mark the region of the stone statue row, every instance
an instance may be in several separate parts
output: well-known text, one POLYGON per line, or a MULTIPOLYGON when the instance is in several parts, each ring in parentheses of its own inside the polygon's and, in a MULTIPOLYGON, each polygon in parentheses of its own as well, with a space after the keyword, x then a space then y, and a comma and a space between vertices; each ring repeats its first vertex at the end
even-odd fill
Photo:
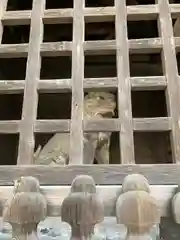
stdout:
MULTIPOLYGON (((143 176, 139 174, 133 174, 125 177, 120 194, 117 198, 115 206, 115 209, 117 224, 123 224, 126 228, 126 235, 125 240, 153 240, 157 239, 161 213, 160 208, 155 198, 150 195, 150 188, 147 179, 143 176), (154 234, 154 229, 156 229, 154 234)), ((40 187, 39 182, 36 178, 29 176, 24 176, 15 181, 12 198, 5 203, 3 213, 3 221, 11 224, 12 228, 12 239, 27 240, 38 240, 37 228, 38 224, 46 219, 47 215, 47 202, 44 196, 40 192, 40 187)), ((61 220, 69 224, 71 228, 71 239, 90 239, 94 238, 94 229, 96 224, 101 223, 104 219, 104 207, 102 199, 100 199, 96 191, 96 186, 93 178, 87 175, 79 175, 73 180, 69 194, 63 201, 61 205, 61 220)), ((179 205, 180 201, 180 193, 177 193, 172 200, 172 211, 176 222, 180 223, 179 205)))

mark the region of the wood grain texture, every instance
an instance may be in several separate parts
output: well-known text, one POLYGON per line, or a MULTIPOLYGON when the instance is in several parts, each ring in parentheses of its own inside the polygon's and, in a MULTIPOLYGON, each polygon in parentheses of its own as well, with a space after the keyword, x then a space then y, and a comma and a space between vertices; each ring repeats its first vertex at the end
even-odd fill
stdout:
POLYGON ((19 149, 18 156, 17 164, 31 164, 33 160, 34 147, 35 143, 34 136, 34 126, 36 119, 38 99, 38 95, 37 90, 38 80, 40 76, 41 61, 40 52, 40 46, 42 42, 43 36, 43 26, 42 17, 45 6, 45 0, 33 0, 33 7, 31 17, 31 24, 29 44, 27 64, 24 94, 23 106, 20 133, 19 149))
POLYGON ((0 166, 0 186, 5 185, 11 185, 14 183, 12 181, 22 176, 33 176, 39 179, 41 185, 70 185, 75 176, 83 174, 92 176, 98 185, 117 185, 122 184, 124 177, 129 174, 135 173, 139 173, 144 175, 148 180, 150 184, 157 185, 175 184, 179 183, 179 176, 180 166, 173 164, 165 164, 129 165, 121 165, 116 165, 78 165, 70 166, 72 165, 62 166, 37 166, 31 165, 25 166, 0 166))
MULTIPOLYGON (((132 77, 130 78, 131 84, 131 89, 136 91, 139 90, 165 90, 167 85, 166 77, 162 76, 153 76, 151 77, 132 77)), ((72 82, 71 79, 50 79, 48 80, 40 80, 39 79, 37 88, 39 93, 54 92, 54 93, 61 92, 59 93, 67 92, 71 92, 72 86, 71 87, 72 82)), ((85 78, 84 81, 84 91, 101 91, 103 88, 103 91, 116 91, 118 86, 118 82, 116 77, 112 77, 114 78, 85 78)), ((5 80, 0 80, 0 92, 3 93, 19 93, 23 92, 25 84, 25 80, 15 80, 11 81, 5 80)))
POLYGON ((0 121, 0 133, 3 134, 5 133, 6 134, 19 133, 20 129, 20 121, 14 120, 10 121, 0 121))
POLYGON ((27 11, 28 10, 24 11, 8 11, 4 12, 3 16, 2 17, 3 24, 6 25, 12 26, 15 25, 26 25, 30 24, 31 20, 31 11, 27 11))
POLYGON ((176 62, 175 43, 174 45, 173 34, 172 21, 170 11, 168 0, 159 0, 158 2, 159 12, 160 12, 159 19, 159 33, 162 38, 163 44, 162 58, 164 75, 166 75, 167 79, 167 86, 166 95, 168 111, 168 115, 172 118, 171 123, 172 123, 171 142, 172 148, 173 160, 175 163, 179 163, 180 161, 180 110, 179 106, 180 102, 180 91, 178 86, 177 88, 178 78, 178 71, 176 62))
MULTIPOLYGON (((48 216, 53 216, 55 217, 60 216, 61 208, 61 204, 65 197, 67 197, 70 191, 70 186, 41 186, 40 188, 40 192, 44 195, 47 200, 48 204, 48 216)), ((150 186, 151 193, 150 194, 157 199, 159 205, 161 209, 161 212, 162 216, 169 216, 171 213, 169 207, 168 209, 169 203, 169 202, 172 198, 176 189, 177 185, 159 185, 155 186, 150 186)), ((116 201, 121 192, 121 186, 119 185, 117 186, 98 186, 96 187, 98 196, 102 199, 103 202, 105 207, 105 216, 115 216, 115 207, 116 201)), ((4 202, 12 197, 12 187, 10 186, 1 186, 0 189, 1 198, 2 202, 4 202)))
MULTIPOLYGON (((143 39, 133 39, 127 40, 130 53, 159 53, 162 48, 162 39, 160 38, 147 38, 143 39)), ((97 53, 97 51, 101 52, 101 54, 108 54, 113 53, 116 49, 116 40, 104 40, 100 41, 85 41, 84 44, 84 50, 86 55, 98 54, 97 53)))
MULTIPOLYGON (((135 5, 131 6, 127 6, 127 12, 128 20, 132 21, 135 20, 152 20, 157 19, 159 10, 157 5, 135 5)), ((83 9, 83 13, 85 17, 85 21, 88 22, 95 22, 99 21, 102 22, 107 21, 111 21, 114 19, 115 15, 115 7, 99 7, 97 8, 87 8, 83 9)), ((43 18, 44 23, 50 24, 61 23, 67 23, 72 22, 73 15, 74 9, 49 9, 44 11, 43 18)), ((24 24, 30 24, 31 16, 31 11, 27 10, 25 11, 10 11, 4 12, 3 16, 2 17, 3 23, 7 25, 18 25, 19 23, 24 24)), ((169 7, 173 18, 178 17, 180 9, 180 4, 170 4, 169 7)))
POLYGON ((120 142, 120 146, 121 152, 120 150, 121 160, 122 164, 135 164, 134 147, 133 130, 132 121, 132 117, 131 94, 130 72, 129 63, 129 55, 127 31, 127 25, 126 4, 125 0, 118 1, 120 0, 115 0, 116 16, 116 44, 117 48, 116 52, 117 64, 118 89, 118 113, 121 124, 121 132, 119 136, 120 142))
POLYGON ((25 81, 23 80, 14 80, 10 81, 6 80, 2 81, 4 80, 0 80, 0 93, 8 94, 9 93, 23 93, 25 84, 25 81))
POLYGON ((160 118, 134 118, 133 121, 133 130, 136 131, 154 132, 157 131, 159 132, 164 131, 170 131, 172 128, 172 121, 170 117, 162 117, 160 118))
POLYGON ((3 31, 3 27, 2 18, 4 13, 6 9, 8 0, 1 0, 0 5, 0 44, 2 41, 3 31))
MULTIPOLYGON (((128 40, 128 45, 130 53, 134 54, 135 53, 160 53, 161 50, 163 46, 162 39, 163 38, 149 38, 145 39, 132 39, 128 40)), ((40 49, 41 55, 42 56, 71 56, 72 46, 72 42, 50 42, 46 43, 41 43, 40 49)), ((98 54, 102 54, 106 55, 112 53, 114 53, 116 49, 116 41, 114 40, 105 40, 103 41, 85 41, 83 45, 84 50, 86 55, 98 54)), ((14 57, 27 57, 28 53, 28 44, 2 44, 4 45, 0 45, 0 56, 9 58, 14 57)), ((178 50, 180 47, 180 38, 176 37, 175 39, 174 37, 175 42, 175 46, 178 50)))
MULTIPOLYGON (((137 132, 143 131, 147 132, 151 131, 155 132, 155 131, 159 132, 164 131, 170 131, 172 127, 171 121, 171 117, 162 117, 160 118, 134 118, 132 123, 133 125, 133 130, 137 132)), ((109 132, 117 132, 121 131, 121 124, 119 120, 117 119, 103 119, 105 120, 100 120, 96 121, 92 120, 84 120, 83 123, 83 131, 86 132, 96 132, 100 131, 109 132)), ((34 125, 34 132, 37 133, 45 133, 70 132, 70 120, 36 120, 35 124, 34 125)), ((8 121, 0 121, 0 133, 2 134, 19 133, 21 121, 15 120, 10 120, 8 121)))
POLYGON ((73 27, 73 38, 72 61, 72 97, 71 116, 71 120, 70 143, 70 159, 69 164, 83 164, 83 127, 82 123, 83 117, 83 109, 84 93, 83 89, 84 71, 84 54, 83 50, 84 32, 84 22, 83 9, 85 5, 84 0, 74 0, 74 4, 73 27))

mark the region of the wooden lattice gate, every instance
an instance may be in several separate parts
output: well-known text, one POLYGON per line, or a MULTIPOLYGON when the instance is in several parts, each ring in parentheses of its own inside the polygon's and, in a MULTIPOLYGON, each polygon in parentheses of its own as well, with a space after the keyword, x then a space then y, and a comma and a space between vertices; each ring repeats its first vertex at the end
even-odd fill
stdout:
MULTIPOLYGON (((177 18, 180 11, 179 4, 169 4, 168 0, 160 0, 155 4, 126 6, 125 0, 115 0, 114 6, 92 7, 86 7, 84 0, 74 0, 73 8, 61 9, 46 9, 45 0, 33 0, 32 10, 22 10, 10 11, 6 10, 8 0, 0 0, 0 16, 1 20, 0 35, 2 41, 4 26, 30 24, 30 32, 29 43, 19 44, 6 44, 2 42, 0 46, 0 58, 6 59, 27 57, 27 61, 25 79, 21 80, 17 79, 10 80, 0 79, 0 92, 4 94, 23 93, 22 116, 20 120, 0 120, 0 134, 19 134, 19 139, 17 165, 6 166, 0 166, 0 185, 11 185, 13 180, 19 176, 28 174, 37 177, 43 185, 63 185, 70 184, 75 175, 84 173, 92 175, 97 184, 110 185, 121 184, 125 175, 134 172, 140 172, 149 179, 150 184, 177 184, 179 179, 180 143, 180 97, 179 78, 177 65, 176 54, 180 46, 180 39, 173 36, 172 18, 177 18), (83 131, 111 131, 119 133, 120 151, 119 165, 83 165, 83 131), (171 138, 171 147, 173 158, 173 164, 142 165, 136 164, 135 158, 133 133, 142 131, 153 132, 170 132, 171 138), (32 157, 35 145, 35 133, 54 133, 56 132, 70 132, 70 163, 66 166, 37 166, 32 164, 32 157), (84 91, 93 89, 116 90, 118 94, 118 118, 93 121, 83 120, 83 105, 84 91), (165 90, 168 113, 168 117, 132 118, 131 89, 152 90, 165 90), (67 120, 47 120, 37 119, 38 93, 47 92, 72 92, 71 119, 67 120), (145 53, 161 53, 163 65, 163 76, 130 77, 129 53, 145 53), (94 54, 101 54, 105 56, 113 52, 116 52, 117 77, 106 77, 97 79, 89 78, 84 78, 84 56, 94 54), (72 70, 71 79, 58 79, 40 80, 41 56, 72 56, 72 70), (85 22, 96 22, 111 21, 115 19, 116 40, 90 41, 84 41, 85 22), (135 39, 127 40, 127 21, 158 19, 159 38, 135 39), (65 42, 43 42, 43 23, 53 24, 58 22, 63 23, 71 22, 73 26, 73 41, 65 42)), ((14 64, 9 63, 9 72, 14 64)))

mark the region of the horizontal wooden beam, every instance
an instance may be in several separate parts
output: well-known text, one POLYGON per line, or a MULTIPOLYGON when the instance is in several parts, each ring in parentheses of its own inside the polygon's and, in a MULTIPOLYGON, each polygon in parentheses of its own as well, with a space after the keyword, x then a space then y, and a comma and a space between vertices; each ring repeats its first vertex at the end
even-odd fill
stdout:
POLYGON ((0 121, 0 134, 13 134, 17 133, 15 134, 19 133, 20 127, 20 119, 19 121, 17 120, 12 120, 10 121, 0 121))
MULTIPOLYGON (((162 39, 160 38, 148 38, 146 39, 132 39, 128 40, 130 54, 138 53, 140 54, 147 53, 159 53, 162 49, 162 39)), ((108 55, 112 53, 116 54, 116 40, 103 40, 101 41, 85 41, 84 44, 84 50, 86 55, 99 54, 106 54, 108 55)), ((60 55, 64 56, 71 55, 72 47, 72 42, 50 42, 46 43, 42 43, 40 48, 41 56, 60 56, 60 55)), ((1 45, 0 46, 0 57, 6 57, 10 58, 15 57, 27 57, 28 51, 28 44, 3 44, 1 45)), ((177 49, 180 48, 180 38, 174 38, 175 40, 175 46, 177 49)))
POLYGON ((136 91, 137 90, 165 90, 167 86, 166 76, 152 76, 150 77, 132 77, 131 80, 131 86, 132 90, 136 91))
POLYGON ((70 130, 70 120, 37 120, 35 126, 35 132, 38 133, 50 133, 65 132, 69 132, 70 130))
POLYGON ((0 94, 17 93, 22 93, 24 89, 25 83, 25 81, 23 80, 8 80, 10 81, 6 80, 0 80, 0 94))
POLYGON ((102 120, 84 120, 84 126, 83 130, 86 132, 98 132, 103 131, 101 132, 106 132, 121 131, 121 124, 120 119, 106 119, 102 120))
POLYGON ((72 46, 72 42, 49 42, 47 43, 42 43, 40 49, 41 56, 71 56, 72 46))
POLYGON ((74 10, 72 9, 47 9, 49 10, 45 10, 44 13, 43 20, 44 24, 51 24, 68 23, 72 23, 73 21, 73 14, 74 10))
POLYGON ((133 130, 136 131, 140 132, 141 131, 150 132, 159 131, 157 132, 164 131, 170 131, 172 129, 171 122, 171 118, 166 117, 164 117, 159 118, 134 118, 133 121, 133 130))
MULTIPOLYGON (((154 76, 150 77, 133 77, 129 80, 131 80, 131 84, 132 90, 136 91, 137 90, 162 90, 166 89, 167 84, 166 82, 166 78, 163 76, 154 76)), ((116 91, 117 89, 117 78, 115 77, 113 78, 85 78, 84 81, 84 91, 90 91, 94 90, 99 91, 116 91)), ((71 79, 51 79, 47 80, 39 80, 38 85, 38 91, 41 92, 70 92, 71 90, 71 79)), ((0 93, 18 93, 23 92, 24 88, 25 82, 24 80, 14 80, 10 81, 6 80, 0 80, 0 93)))
POLYGON ((28 44, 1 44, 0 47, 0 56, 1 58, 5 57, 4 58, 23 57, 27 57, 28 55, 28 44))
POLYGON ((31 20, 31 11, 27 11, 28 10, 24 11, 5 11, 3 16, 2 17, 2 21, 4 25, 29 25, 31 20))
MULTIPOLYGON (((166 117, 162 118, 134 118, 133 121, 133 130, 136 131, 170 131, 171 129, 171 118, 166 117)), ((106 119, 102 120, 84 120, 84 125, 83 130, 86 132, 97 132, 101 131, 110 132, 116 132, 121 131, 121 123, 120 119, 106 119)), ((34 132, 39 133, 48 133, 65 132, 69 132, 70 130, 70 120, 36 120, 34 131, 34 132)), ((21 121, 15 120, 17 121, 11 120, 7 121, 0 121, 0 133, 6 133, 4 134, 14 133, 18 133, 19 131, 19 126, 21 123, 21 121)))
MULTIPOLYGON (((162 42, 161 38, 149 38, 145 39, 134 39, 128 40, 129 48, 130 53, 156 53, 161 51, 162 47, 162 42)), ((99 52, 101 52, 101 54, 109 54, 114 51, 115 53, 116 47, 116 40, 110 40, 106 41, 102 40, 103 41, 88 41, 84 42, 84 48, 85 54, 96 54, 99 52)))
POLYGON ((124 177, 129 174, 135 173, 139 173, 144 175, 148 179, 149 183, 153 185, 157 185, 162 184, 162 185, 171 184, 179 184, 179 178, 180 166, 177 164, 160 164, 128 165, 116 165, 72 165, 62 166, 32 165, 6 166, 0 166, 0 186, 7 185, 12 185, 12 181, 24 175, 30 175, 38 178, 42 186, 43 185, 69 185, 76 176, 80 174, 87 174, 92 176, 95 180, 97 184, 102 185, 117 185, 122 184, 124 177))
MULTIPOLYGON (((57 217, 61 215, 61 204, 65 197, 67 197, 70 191, 70 186, 41 186, 40 190, 47 200, 48 206, 48 216, 55 217, 57 217)), ((120 195, 121 191, 121 187, 119 184, 115 186, 97 186, 97 193, 99 197, 103 202, 105 211, 105 216, 115 216, 115 209, 117 197, 120 195)), ((169 202, 172 198, 174 196, 174 192, 177 186, 178 185, 158 185, 156 186, 150 186, 151 190, 151 195, 156 198, 156 199, 161 210, 161 216, 170 216, 170 212, 168 206, 169 202)), ((13 188, 8 186, 2 186, 0 187, 1 199, 4 204, 9 198, 10 200, 13 194, 13 188)))
MULTIPOLYGON (((139 20, 153 20, 158 18, 158 6, 156 5, 135 5, 131 6, 127 6, 127 14, 128 20, 132 21, 139 20)), ((114 20, 115 12, 115 7, 99 7, 95 8, 85 8, 84 11, 85 21, 88 22, 97 22, 112 21, 114 20)), ((72 22, 73 14, 74 9, 49 9, 44 11, 44 13, 43 20, 45 24, 68 23, 72 22)), ((31 11, 5 11, 3 16, 2 18, 3 24, 8 25, 17 25, 22 24, 26 25, 30 24, 31 16, 31 11)), ((177 18, 179 16, 180 8, 180 4, 170 4, 170 9, 173 18, 177 18)))
POLYGON ((146 5, 139 5, 127 6, 127 19, 132 21, 139 20, 154 20, 158 18, 158 6, 153 4, 150 4, 146 5))

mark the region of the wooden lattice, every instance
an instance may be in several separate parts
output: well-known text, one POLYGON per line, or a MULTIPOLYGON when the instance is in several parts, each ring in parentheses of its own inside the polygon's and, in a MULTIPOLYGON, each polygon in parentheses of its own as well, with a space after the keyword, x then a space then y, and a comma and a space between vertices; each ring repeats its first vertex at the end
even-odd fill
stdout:
POLYGON ((17 92, 24 92, 21 120, 0 121, 0 134, 19 134, 18 160, 16 166, 0 166, 0 184, 11 184, 12 180, 18 176, 28 174, 39 178, 41 184, 69 184, 75 175, 82 173, 92 174, 98 184, 120 184, 125 175, 133 171, 140 172, 146 176, 152 184, 172 184, 177 182, 179 176, 180 148, 180 92, 179 83, 180 79, 177 66, 176 51, 180 46, 180 38, 173 36, 172 18, 176 18, 180 12, 180 4, 170 4, 168 0, 158 0, 156 4, 127 6, 125 0, 115 0, 114 6, 86 8, 84 0, 74 0, 72 9, 45 9, 46 0, 33 0, 32 10, 16 11, 6 11, 8 0, 0 0, 0 7, 0 40, 2 40, 4 25, 30 24, 30 32, 29 43, 19 44, 0 44, 0 57, 7 58, 15 58, 27 57, 26 75, 24 80, 15 79, 12 81, 0 80, 0 92, 7 94, 17 92), (83 131, 108 131, 119 132, 121 165, 83 165, 83 131), (141 165, 135 165, 133 132, 141 132, 139 131, 170 132, 173 164, 141 165), (66 166, 40 166, 32 165, 32 157, 35 145, 34 133, 46 133, 64 132, 70 132, 70 164, 66 166), (88 89, 115 89, 118 94, 118 118, 92 121, 83 120, 83 105, 84 91, 88 89), (132 118, 131 90, 136 88, 146 90, 165 90, 168 109, 168 117, 154 118, 132 118), (72 92, 71 120, 37 120, 38 92, 48 90, 53 92, 60 91, 72 92), (84 55, 100 53, 105 54, 116 51, 117 77, 113 78, 84 78, 84 55), (129 53, 145 53, 161 53, 163 65, 163 76, 130 77, 129 53), (40 80, 41 56, 60 56, 62 55, 72 56, 72 75, 71 79, 40 80), (116 40, 90 41, 84 41, 85 22, 111 21, 115 17, 115 29, 116 40), (127 21, 144 20, 157 19, 160 38, 138 39, 127 39, 127 21), (43 42, 43 23, 52 24, 56 23, 73 22, 73 42, 43 42))

